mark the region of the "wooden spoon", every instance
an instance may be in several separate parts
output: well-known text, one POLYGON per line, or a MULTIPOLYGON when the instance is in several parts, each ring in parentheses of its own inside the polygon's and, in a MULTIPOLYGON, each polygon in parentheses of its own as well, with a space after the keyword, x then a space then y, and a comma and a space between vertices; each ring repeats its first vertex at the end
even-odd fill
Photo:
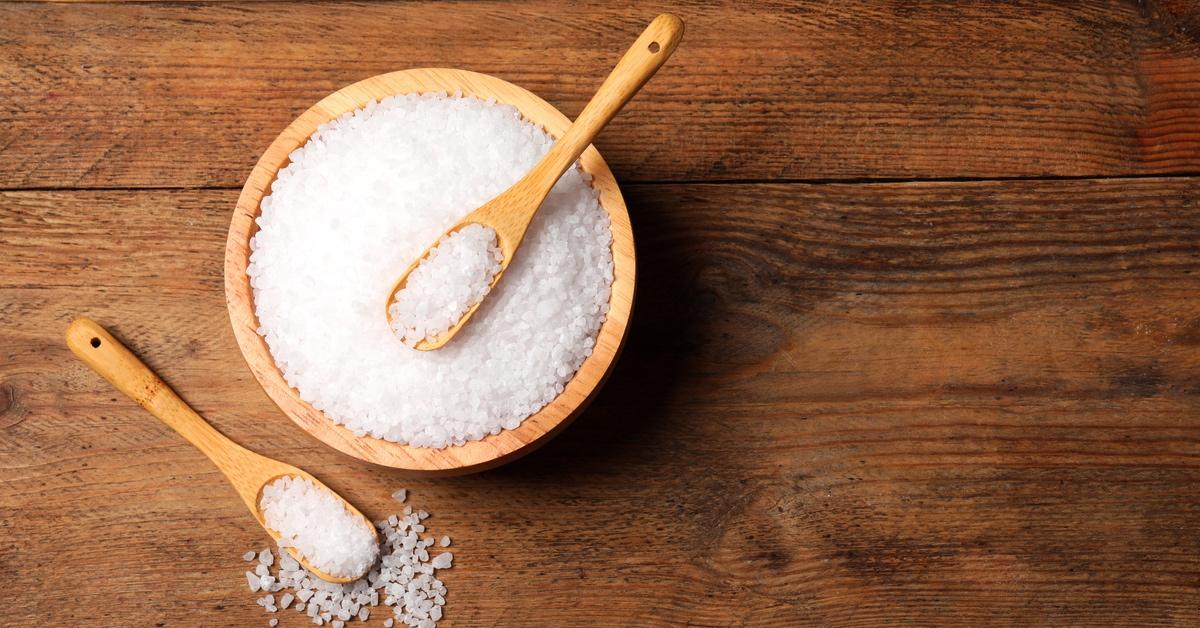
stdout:
MULTIPOLYGON (((385 313, 391 323, 390 309, 397 292, 404 288, 411 273, 445 237, 473 223, 491 227, 497 234, 499 247, 503 256, 499 270, 492 279, 491 288, 495 286, 509 265, 534 215, 559 178, 578 158, 605 126, 656 72, 673 52, 682 36, 683 22, 675 15, 661 14, 653 20, 621 59, 573 124, 544 157, 526 176, 484 205, 476 209, 450 228, 417 258, 393 285, 385 304, 385 313)), ((480 304, 476 303, 447 331, 432 339, 422 339, 415 344, 416 349, 427 351, 442 347, 466 324, 480 304)))
MULTIPOLYGON (((125 394, 176 431, 210 458, 224 474, 237 491, 258 522, 278 542, 279 533, 267 526, 259 507, 261 489, 283 475, 303 478, 341 499, 348 511, 361 518, 378 540, 373 524, 359 511, 314 477, 300 469, 247 450, 217 431, 191 408, 152 371, 101 326, 90 319, 82 318, 74 321, 66 331, 66 343, 76 356, 125 394)), ((327 581, 338 583, 348 583, 358 579, 362 574, 350 578, 334 576, 316 568, 290 546, 287 551, 310 572, 327 581)))

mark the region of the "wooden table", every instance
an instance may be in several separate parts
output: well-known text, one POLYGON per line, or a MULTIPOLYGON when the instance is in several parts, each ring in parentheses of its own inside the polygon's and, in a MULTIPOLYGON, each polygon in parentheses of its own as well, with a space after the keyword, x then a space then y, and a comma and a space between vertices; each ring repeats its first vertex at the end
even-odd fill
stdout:
MULTIPOLYGON (((254 449, 310 469, 376 517, 395 511, 387 495, 402 485, 457 544, 445 625, 581 625, 1200 624, 1200 7, 1187 0, 1055 2, 803 2, 654 5, 537 1, 517 4, 23 3, 0 5, 0 555, 2 623, 11 625, 194 626, 266 625, 244 584, 240 555, 266 539, 209 461, 71 357, 60 337, 70 319, 86 314, 110 326, 221 430, 254 449), (221 277, 223 241, 238 190, 260 152, 292 118, 330 91, 369 75, 407 67, 458 66, 496 75, 531 89, 573 116, 639 28, 662 7, 682 15, 688 30, 676 56, 598 142, 623 185, 640 250, 638 298, 626 351, 593 408, 545 449, 503 469, 456 479, 414 479, 340 455, 300 431, 274 408, 247 371, 227 322, 221 277)), ((310 625, 288 613, 282 626, 310 625)))

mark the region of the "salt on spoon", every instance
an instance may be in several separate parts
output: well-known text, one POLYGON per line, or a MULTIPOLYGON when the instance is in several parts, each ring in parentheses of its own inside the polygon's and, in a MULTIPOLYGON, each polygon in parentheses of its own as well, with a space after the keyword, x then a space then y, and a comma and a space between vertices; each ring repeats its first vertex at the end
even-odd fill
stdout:
POLYGON ((442 238, 428 253, 420 265, 409 274, 405 288, 397 292, 389 307, 389 319, 394 333, 406 344, 415 348, 421 342, 433 341, 450 329, 471 308, 481 302, 488 292, 500 267, 503 256, 497 244, 497 234, 492 228, 477 224, 470 224, 442 238))
POLYGON ((312 476, 300 469, 252 452, 229 439, 206 422, 152 371, 100 325, 88 318, 79 318, 68 327, 65 341, 74 354, 118 389, 172 428, 211 459, 235 488, 260 525, 299 562, 319 578, 336 583, 350 583, 361 577, 373 564, 378 551, 379 541, 373 525, 362 513, 312 476), (361 533, 363 529, 351 526, 345 534, 342 547, 334 547, 331 554, 330 546, 303 542, 322 532, 311 521, 312 517, 337 514, 339 504, 342 524, 359 523, 369 535, 369 540, 361 533), (272 513, 270 520, 263 514, 289 505, 300 510, 283 515, 272 513), (297 545, 314 552, 315 562, 301 552, 297 545), (304 487, 299 494, 292 490, 296 486, 304 487), (272 521, 284 530, 276 530, 271 525, 272 521))
MULTIPOLYGON (((388 292, 385 309, 389 324, 398 337, 418 350, 428 351, 440 348, 462 329, 489 292, 503 276, 523 238, 533 216, 563 173, 572 165, 606 125, 670 57, 682 36, 683 22, 675 15, 663 14, 655 18, 621 59, 573 124, 529 173, 508 189, 470 213, 451 228, 409 266, 388 292), (494 232, 501 257, 498 268, 485 280, 478 279, 475 266, 458 266, 435 253, 440 251, 464 231, 478 227, 494 232), (428 288, 430 278, 464 279, 465 287, 453 289, 467 297, 447 298, 428 288), (427 262, 433 269, 424 273, 427 262)), ((477 253, 489 251, 486 238, 469 237, 466 242, 477 253)), ((474 259, 482 259, 483 255, 468 256, 474 259)))

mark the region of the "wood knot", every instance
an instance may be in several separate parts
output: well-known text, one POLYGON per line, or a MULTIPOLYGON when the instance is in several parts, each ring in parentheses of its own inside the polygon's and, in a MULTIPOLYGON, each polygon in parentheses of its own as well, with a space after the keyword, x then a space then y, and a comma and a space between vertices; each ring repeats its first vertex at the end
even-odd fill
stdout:
POLYGON ((5 429, 16 425, 24 419, 27 413, 17 402, 17 396, 15 387, 7 383, 0 383, 0 429, 5 429))
POLYGON ((0 384, 0 415, 3 415, 7 413, 16 406, 15 391, 11 385, 7 384, 0 384))

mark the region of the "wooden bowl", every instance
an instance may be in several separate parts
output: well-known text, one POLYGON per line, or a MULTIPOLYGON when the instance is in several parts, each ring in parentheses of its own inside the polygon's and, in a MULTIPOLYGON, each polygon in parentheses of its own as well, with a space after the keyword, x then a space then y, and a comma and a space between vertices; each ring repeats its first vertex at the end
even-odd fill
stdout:
POLYGON ((624 341, 632 305, 635 280, 635 248, 626 207, 612 173, 594 146, 587 149, 579 160, 600 195, 600 202, 610 217, 613 240, 614 275, 609 312, 599 332, 593 351, 556 399, 516 427, 477 441, 441 449, 415 447, 370 437, 359 437, 301 399, 297 391, 286 384, 257 328, 258 324, 253 303, 253 294, 246 272, 249 261, 249 241, 256 231, 261 199, 269 191, 278 171, 288 163, 288 154, 305 143, 320 125, 342 114, 388 96, 416 92, 458 92, 515 106, 527 120, 544 127, 553 137, 561 137, 571 121, 551 105, 532 93, 495 77, 462 70, 438 68, 406 70, 374 76, 334 92, 306 111, 281 133, 256 164, 239 197, 227 238, 224 269, 226 298, 234 334, 251 371, 270 398, 301 428, 339 451, 373 463, 426 475, 455 475, 487 469, 512 460, 542 444, 568 424, 592 399, 611 369, 624 341))

